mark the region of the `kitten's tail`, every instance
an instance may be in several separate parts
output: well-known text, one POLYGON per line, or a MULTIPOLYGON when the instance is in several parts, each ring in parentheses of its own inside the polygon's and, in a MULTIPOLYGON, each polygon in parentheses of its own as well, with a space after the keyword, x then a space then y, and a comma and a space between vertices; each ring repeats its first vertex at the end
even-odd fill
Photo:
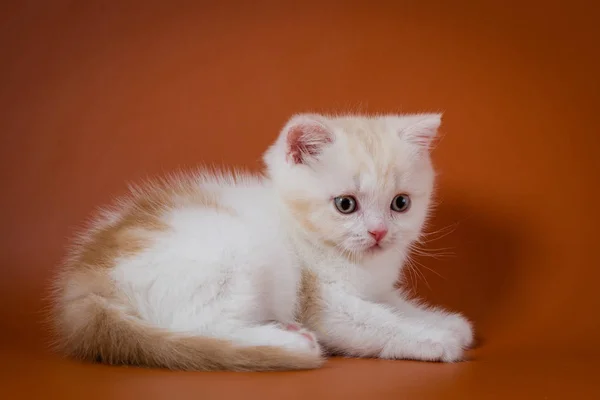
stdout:
POLYGON ((84 299, 79 299, 69 305, 63 305, 60 314, 64 322, 68 316, 68 323, 55 324, 58 336, 55 346, 60 353, 82 360, 112 364, 123 364, 183 370, 205 371, 216 370, 254 371, 315 369, 322 365, 323 359, 319 355, 291 351, 283 348, 270 346, 242 347, 226 340, 196 336, 187 336, 167 331, 154 326, 128 313, 124 310, 108 304, 107 300, 97 295, 91 295, 84 299))

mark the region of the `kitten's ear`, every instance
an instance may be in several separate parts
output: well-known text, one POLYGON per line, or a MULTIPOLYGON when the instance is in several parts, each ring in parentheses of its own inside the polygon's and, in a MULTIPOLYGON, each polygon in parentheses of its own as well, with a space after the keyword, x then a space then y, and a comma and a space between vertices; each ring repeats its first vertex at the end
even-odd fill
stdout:
POLYGON ((295 164, 304 164, 318 156, 327 145, 333 141, 333 133, 323 123, 318 120, 318 116, 306 115, 299 115, 292 118, 288 123, 284 129, 286 154, 286 159, 295 164))
POLYGON ((423 149, 428 150, 431 148, 432 143, 438 134, 438 130, 441 124, 442 114, 421 114, 417 115, 405 116, 401 118, 402 122, 402 126, 399 130, 399 134, 401 138, 423 149))

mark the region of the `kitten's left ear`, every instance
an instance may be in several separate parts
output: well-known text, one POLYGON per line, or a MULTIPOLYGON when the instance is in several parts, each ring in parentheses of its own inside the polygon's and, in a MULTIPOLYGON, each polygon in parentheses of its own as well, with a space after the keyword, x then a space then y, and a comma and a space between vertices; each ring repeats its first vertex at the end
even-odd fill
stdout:
POLYGON ((418 146, 420 148, 427 150, 431 148, 432 143, 438 134, 438 130, 441 124, 442 114, 417 114, 419 115, 414 115, 402 117, 403 126, 399 130, 399 136, 408 142, 418 146))

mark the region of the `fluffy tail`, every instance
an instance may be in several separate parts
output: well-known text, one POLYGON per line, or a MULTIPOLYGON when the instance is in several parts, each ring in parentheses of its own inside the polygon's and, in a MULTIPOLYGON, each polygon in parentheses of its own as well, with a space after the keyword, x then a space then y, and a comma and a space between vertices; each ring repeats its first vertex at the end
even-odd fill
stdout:
POLYGON ((160 329, 107 303, 101 296, 90 295, 83 299, 79 299, 69 304, 63 304, 54 314, 54 323, 57 333, 56 348, 61 353, 77 359, 110 364, 133 365, 181 370, 207 371, 214 370, 255 371, 312 369, 322 366, 323 360, 319 355, 289 351, 283 348, 269 346, 241 347, 227 340, 183 335, 160 329))

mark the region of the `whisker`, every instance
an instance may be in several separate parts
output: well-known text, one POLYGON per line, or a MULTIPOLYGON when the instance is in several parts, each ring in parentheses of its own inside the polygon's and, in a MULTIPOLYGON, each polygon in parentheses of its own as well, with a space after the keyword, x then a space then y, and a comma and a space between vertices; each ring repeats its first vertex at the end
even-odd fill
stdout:
POLYGON ((437 259, 445 257, 449 257, 457 255, 455 253, 447 250, 453 249, 449 247, 445 248, 432 248, 434 249, 421 247, 415 243, 408 246, 411 253, 421 256, 430 257, 437 259))
POLYGON ((429 251, 441 252, 454 249, 454 247, 438 247, 434 248, 430 247, 423 247, 422 248, 423 244, 418 242, 414 242, 409 245, 410 248, 429 251))
POLYGON ((408 275, 411 280, 411 286, 416 286, 418 283, 418 278, 416 275, 415 269, 410 260, 411 259, 406 259, 407 263, 406 263, 408 275))
POLYGON ((426 232, 422 233, 417 241, 422 244, 428 243, 439 240, 455 232, 458 227, 458 223, 445 227, 431 232, 426 232), (440 236, 433 236, 438 235, 440 236))
POLYGON ((407 258, 408 262, 409 260, 410 267, 414 272, 416 276, 420 277, 425 283, 430 290, 431 290, 431 287, 427 279, 423 273, 415 266, 415 260, 410 258, 407 258))
POLYGON ((439 277, 445 280, 447 279, 440 274, 440 273, 433 269, 424 265, 421 263, 415 260, 413 260, 418 266, 424 268, 429 271, 435 274, 439 277))

